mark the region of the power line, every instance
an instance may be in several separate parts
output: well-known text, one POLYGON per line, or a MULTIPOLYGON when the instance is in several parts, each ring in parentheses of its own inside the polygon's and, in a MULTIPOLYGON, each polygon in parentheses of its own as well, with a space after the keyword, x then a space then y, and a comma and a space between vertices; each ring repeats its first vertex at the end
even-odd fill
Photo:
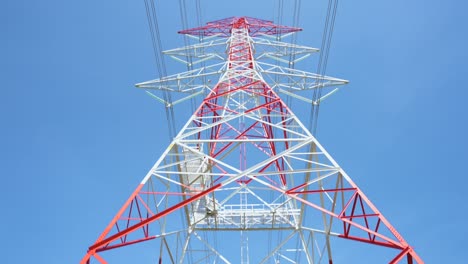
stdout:
MULTIPOLYGON (((160 34, 159 27, 156 10, 156 5, 154 0, 144 0, 148 23, 150 30, 151 37, 153 46, 153 50, 156 62, 156 67, 159 78, 161 79, 165 76, 167 76, 166 66, 163 54, 162 53, 162 47, 160 34)), ((176 132, 175 125, 175 120, 174 113, 172 105, 172 98, 171 94, 167 91, 163 91, 163 97, 167 104, 165 110, 166 118, 169 130, 169 142, 174 137, 176 132)))
POLYGON ((325 76, 332 39, 336 17, 337 10, 338 6, 338 0, 329 0, 327 9, 327 13, 324 27, 322 36, 321 51, 317 68, 317 73, 319 77, 315 82, 315 86, 319 88, 314 90, 313 97, 312 101, 317 103, 312 104, 311 115, 309 124, 309 128, 315 136, 316 134, 318 119, 320 103, 319 99, 321 98, 323 81, 320 77, 325 76))

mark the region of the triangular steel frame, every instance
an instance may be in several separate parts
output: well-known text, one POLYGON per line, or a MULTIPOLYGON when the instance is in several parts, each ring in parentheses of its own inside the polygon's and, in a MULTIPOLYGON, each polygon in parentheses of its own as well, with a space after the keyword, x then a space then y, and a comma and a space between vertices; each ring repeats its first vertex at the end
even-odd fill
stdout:
POLYGON ((268 21, 242 17, 236 17, 208 23, 205 27, 181 31, 185 35, 224 37, 222 41, 212 40, 208 43, 168 51, 174 56, 181 52, 211 48, 210 43, 224 43, 227 56, 224 62, 188 72, 138 84, 137 87, 168 92, 193 93, 196 89, 208 94, 98 239, 89 249, 81 264, 90 263, 92 259, 105 263, 102 252, 150 240, 160 240, 160 264, 164 256, 169 263, 188 263, 189 253, 193 262, 236 263, 228 257, 229 251, 220 252, 206 234, 238 231, 259 231, 279 234, 274 248, 256 262, 315 263, 333 263, 331 240, 338 237, 395 250, 394 256, 386 261, 390 263, 424 263, 411 247, 357 186, 278 95, 282 91, 290 92, 327 87, 335 88, 348 82, 345 80, 329 77, 255 61, 257 57, 264 58, 266 53, 254 53, 255 42, 279 48, 312 52, 316 50, 269 40, 259 40, 262 36, 288 34, 301 29, 275 25, 268 21), (269 85, 263 76, 268 74, 278 75, 287 81, 282 84, 269 85), (212 87, 201 80, 207 76, 219 75, 219 81, 212 87))

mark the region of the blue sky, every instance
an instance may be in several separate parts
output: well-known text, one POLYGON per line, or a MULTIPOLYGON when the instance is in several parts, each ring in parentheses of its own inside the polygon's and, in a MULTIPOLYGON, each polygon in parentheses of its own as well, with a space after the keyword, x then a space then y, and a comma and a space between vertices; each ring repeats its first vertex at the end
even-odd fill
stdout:
MULTIPOLYGON (((3 93, 0 106, 2 183, 0 189, 3 259, 4 263, 77 263, 168 144, 162 107, 140 90, 133 87, 135 83, 155 78, 156 74, 143 1, 21 1, 6 1, 0 11, 2 39, 0 64, 3 93)), ((350 80, 350 84, 328 100, 320 109, 318 139, 427 263, 462 263, 468 261, 464 251, 468 241, 468 232, 465 227, 467 208, 465 201, 468 121, 466 106, 467 91, 464 78, 468 75, 466 2, 460 1, 398 1, 340 1, 327 74, 350 80)), ((204 22, 236 15, 244 15, 267 19, 273 18, 276 1, 221 1, 202 0, 204 22)), ((324 1, 303 1, 299 25, 305 29, 298 39, 299 44, 319 47, 324 1)), ((183 39, 175 33, 182 28, 177 1, 167 1, 158 9, 164 49, 183 46, 183 39)), ((173 73, 184 70, 183 66, 170 62, 168 72, 173 73)), ((286 9, 283 24, 292 24, 292 12, 286 9)), ((186 106, 180 106, 181 122, 186 106)), ((188 13, 193 23, 195 14, 188 13)))

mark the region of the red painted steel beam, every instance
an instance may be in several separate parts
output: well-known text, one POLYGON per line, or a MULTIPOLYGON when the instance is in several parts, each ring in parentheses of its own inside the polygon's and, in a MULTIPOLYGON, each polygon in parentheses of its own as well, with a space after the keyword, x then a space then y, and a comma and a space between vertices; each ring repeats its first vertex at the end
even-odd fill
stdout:
POLYGON ((162 217, 166 216, 174 211, 183 207, 203 197, 217 189, 223 185, 219 184, 204 191, 167 209, 147 219, 109 237, 96 243, 89 248, 88 253, 85 257, 80 263, 86 263, 92 255, 96 257, 96 252, 102 247, 136 230, 157 220, 162 217))
POLYGON ((353 240, 366 243, 382 246, 397 249, 404 249, 400 246, 389 242, 375 241, 359 237, 346 235, 339 235, 338 237, 346 239, 353 240))
POLYGON ((110 243, 119 238, 136 230, 145 225, 149 224, 162 217, 167 215, 180 208, 203 197, 217 189, 222 185, 218 184, 202 192, 167 209, 151 217, 120 232, 93 245, 88 249, 92 251, 102 246, 110 243))
POLYGON ((149 236, 151 237, 141 238, 143 239, 134 240, 119 244, 107 246, 105 247, 96 249, 96 252, 101 252, 117 248, 134 244, 151 240, 158 238, 158 236, 149 236))
POLYGON ((186 34, 198 36, 211 36, 219 34, 223 37, 228 37, 231 33, 231 28, 239 28, 242 24, 248 27, 251 36, 255 36, 261 33, 262 34, 272 35, 283 34, 300 31, 303 29, 299 28, 291 27, 273 24, 273 22, 271 21, 264 20, 247 17, 233 17, 231 18, 209 22, 204 26, 179 31, 178 34, 186 34))

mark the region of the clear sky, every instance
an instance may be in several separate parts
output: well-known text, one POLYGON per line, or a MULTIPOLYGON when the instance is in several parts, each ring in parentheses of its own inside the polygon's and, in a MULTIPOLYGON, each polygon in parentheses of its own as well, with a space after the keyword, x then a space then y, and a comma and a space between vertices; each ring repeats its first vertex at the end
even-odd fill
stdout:
MULTIPOLYGON (((3 87, 0 108, 1 183, 0 187, 2 263, 77 263, 166 147, 168 143, 163 107, 132 85, 157 77, 143 1, 95 0, 69 1, 50 0, 42 1, 6 0, 0 9, 0 78, 3 87)), ((325 102, 320 109, 318 139, 427 263, 468 263, 465 251, 468 244, 466 190, 468 181, 466 171, 468 122, 466 100, 468 95, 466 83, 468 54, 466 3, 462 1, 412 1, 397 0, 393 1, 340 1, 327 74, 350 80, 350 84, 325 102)), ((227 17, 244 15, 273 20, 277 1, 216 1, 201 0, 204 22, 227 17)), ((303 1, 299 25, 305 29, 298 40, 300 44, 319 47, 324 1, 303 1)), ((175 33, 182 28, 177 1, 165 1, 158 10, 164 49, 183 46, 183 39, 175 33)), ((183 66, 171 62, 168 71, 174 73, 185 70, 183 66)), ((282 24, 292 24, 292 12, 287 9, 282 24)), ((193 11, 189 10, 191 26, 195 20, 193 11)), ((188 107, 183 105, 177 111, 183 114, 188 107)))

